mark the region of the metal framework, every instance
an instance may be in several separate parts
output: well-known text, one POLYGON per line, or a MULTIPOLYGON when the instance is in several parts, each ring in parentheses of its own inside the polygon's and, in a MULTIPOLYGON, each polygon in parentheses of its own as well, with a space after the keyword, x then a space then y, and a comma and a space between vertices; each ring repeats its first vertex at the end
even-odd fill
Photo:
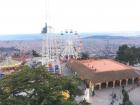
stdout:
POLYGON ((61 56, 67 60, 71 59, 75 59, 79 58, 80 48, 79 43, 78 36, 77 32, 73 32, 72 30, 68 31, 65 31, 64 35, 63 33, 64 39, 63 37, 64 42, 63 40, 64 44, 63 51, 62 50, 61 56))
POLYGON ((49 72, 58 73, 62 72, 60 70, 59 54, 61 52, 58 50, 60 50, 58 41, 57 34, 54 34, 53 32, 53 28, 51 27, 47 27, 47 25, 43 28, 42 32, 43 36, 42 43, 42 65, 46 65, 46 68, 47 66, 49 72))
MULTIPOLYGON (((45 66, 49 69, 47 70, 54 73, 60 73, 61 75, 61 64, 60 64, 62 60, 66 59, 66 61, 70 59, 76 59, 80 57, 79 55, 80 53, 81 48, 80 50, 81 44, 80 46, 80 41, 78 41, 78 36, 77 32, 73 32, 72 30, 68 31, 64 31, 66 32, 60 35, 56 34, 53 33, 53 29, 52 27, 48 27, 47 24, 46 24, 41 33, 43 34, 42 45, 42 65, 47 65, 45 66)), ((50 2, 45 0, 46 4, 45 2, 46 12, 45 11, 46 18, 46 22, 48 19, 48 15, 49 17, 48 12, 50 12, 46 10, 48 10, 49 3, 50 2)))
POLYGON ((63 63, 67 61, 71 59, 76 59, 80 58, 81 46, 81 41, 78 39, 80 39, 78 34, 76 33, 78 32, 69 31, 65 31, 65 33, 57 34, 53 33, 52 27, 47 27, 47 25, 43 28, 42 32, 43 36, 42 43, 42 65, 46 65, 47 68, 48 66, 48 71, 55 73, 60 73, 61 75, 61 63, 63 63), (62 62, 63 60, 64 62, 62 62))

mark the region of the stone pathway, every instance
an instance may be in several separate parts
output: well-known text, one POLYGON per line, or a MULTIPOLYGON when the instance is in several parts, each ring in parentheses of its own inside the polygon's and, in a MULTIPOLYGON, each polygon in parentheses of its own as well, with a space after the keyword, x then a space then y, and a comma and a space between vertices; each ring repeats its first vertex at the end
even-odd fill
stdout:
MULTIPOLYGON (((80 96, 82 97, 77 97, 76 101, 77 99, 78 101, 85 98, 85 99, 93 105, 111 105, 110 102, 111 104, 112 97, 112 93, 115 93, 116 95, 116 100, 114 100, 114 104, 112 105, 120 105, 118 104, 123 102, 122 101, 123 97, 121 91, 122 93, 122 88, 120 87, 115 87, 117 88, 112 89, 114 88, 109 88, 100 90, 96 90, 95 92, 95 96, 91 97, 83 96, 85 97, 80 96)), ((136 88, 130 92, 129 93, 130 100, 131 100, 134 105, 140 105, 140 87, 138 87, 136 88)), ((128 90, 134 86, 131 85, 127 87, 124 88, 127 90, 128 90)))

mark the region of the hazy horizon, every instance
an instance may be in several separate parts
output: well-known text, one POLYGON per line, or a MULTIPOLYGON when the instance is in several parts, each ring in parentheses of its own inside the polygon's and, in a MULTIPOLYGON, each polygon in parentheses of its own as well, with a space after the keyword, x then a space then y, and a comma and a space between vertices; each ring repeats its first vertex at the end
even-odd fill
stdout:
MULTIPOLYGON (((0 35, 0 41, 15 40, 41 40, 43 37, 42 38, 43 34, 39 33, 34 33, 32 34, 12 34, 0 35)), ((93 32, 94 33, 88 32, 89 33, 84 32, 86 33, 82 32, 84 33, 77 33, 79 34, 81 38, 91 37, 94 36, 92 37, 97 36, 104 36, 102 37, 107 36, 111 36, 115 38, 115 36, 124 37, 131 37, 129 38, 134 37, 140 37, 140 32, 135 32, 127 33, 129 32, 125 33, 124 32, 122 33, 110 33, 112 32, 108 33, 110 32, 101 33, 97 33, 93 32)), ((54 34, 59 34, 60 36, 60 33, 56 33, 54 34)), ((66 35, 68 34, 63 34, 66 35)))
MULTIPOLYGON (((95 35, 93 34, 98 35, 105 35, 105 34, 119 36, 135 36, 140 35, 140 31, 120 31, 116 32, 76 32, 80 35, 81 34, 88 34, 95 35)), ((7 36, 8 35, 8 36, 11 35, 40 35, 38 34, 43 35, 42 33, 16 33, 12 34, 14 33, 10 34, 0 34, 0 36, 3 35, 7 36)), ((55 34, 59 34, 64 33, 65 35, 65 30, 64 30, 60 32, 52 32, 55 34)))

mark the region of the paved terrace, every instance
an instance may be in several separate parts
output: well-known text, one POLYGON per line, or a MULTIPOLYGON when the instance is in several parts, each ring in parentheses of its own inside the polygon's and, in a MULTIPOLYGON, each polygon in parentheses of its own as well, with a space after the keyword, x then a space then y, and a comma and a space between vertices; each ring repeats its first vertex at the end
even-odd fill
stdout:
MULTIPOLYGON (((120 102, 121 104, 123 99, 122 92, 122 88, 120 87, 116 87, 114 88, 108 88, 100 90, 96 90, 95 92, 95 96, 93 96, 87 97, 87 94, 83 95, 85 96, 77 97, 76 100, 79 101, 84 99, 85 98, 89 103, 90 101, 91 105, 111 105, 112 97, 112 93, 115 93, 116 95, 116 99, 114 99, 114 104, 112 105, 119 105, 120 102)), ((131 91, 129 93, 129 97, 131 102, 135 105, 140 105, 140 98, 139 100, 140 92, 140 87, 137 87, 135 88, 131 91)), ((127 90, 128 90, 136 86, 137 85, 128 85, 128 86, 124 88, 127 90)))

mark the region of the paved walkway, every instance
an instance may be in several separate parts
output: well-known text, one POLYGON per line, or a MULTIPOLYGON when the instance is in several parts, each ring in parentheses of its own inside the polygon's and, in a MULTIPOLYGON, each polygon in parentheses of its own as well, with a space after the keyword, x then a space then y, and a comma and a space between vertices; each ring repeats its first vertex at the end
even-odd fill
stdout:
MULTIPOLYGON (((95 96, 91 97, 88 98, 86 94, 84 97, 78 97, 76 98, 78 101, 84 98, 89 102, 93 104, 91 105, 111 105, 111 100, 112 102, 112 93, 115 93, 116 95, 116 99, 114 99, 114 104, 112 104, 113 105, 120 105, 118 104, 123 102, 122 101, 123 97, 121 91, 122 93, 122 88, 120 87, 115 87, 117 88, 112 89, 114 88, 109 88, 100 90, 96 90, 95 92, 95 96)), ((138 87, 136 88, 130 92, 129 93, 130 100, 131 100, 134 105, 140 105, 140 87, 138 87)), ((134 86, 131 85, 127 87, 124 88, 127 90, 128 90, 134 86)))
POLYGON ((133 91, 132 90, 129 94, 130 99, 134 105, 140 105, 140 87, 135 88, 133 91))

